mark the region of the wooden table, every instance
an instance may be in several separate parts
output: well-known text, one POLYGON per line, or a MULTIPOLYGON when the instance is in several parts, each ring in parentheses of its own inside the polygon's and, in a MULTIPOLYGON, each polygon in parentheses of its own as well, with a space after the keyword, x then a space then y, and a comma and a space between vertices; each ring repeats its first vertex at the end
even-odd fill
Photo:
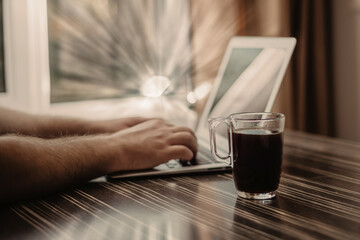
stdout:
POLYGON ((0 225, 0 239, 360 239, 360 144, 288 131, 285 137, 283 172, 276 199, 262 201, 246 200, 237 197, 231 173, 223 173, 152 178, 109 182, 104 181, 90 182, 74 189, 44 198, 1 208, 0 225))

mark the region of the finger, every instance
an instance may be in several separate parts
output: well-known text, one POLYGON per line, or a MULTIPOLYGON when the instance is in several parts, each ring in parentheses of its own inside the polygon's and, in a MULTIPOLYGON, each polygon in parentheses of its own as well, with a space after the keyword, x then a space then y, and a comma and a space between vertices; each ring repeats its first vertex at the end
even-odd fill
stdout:
POLYGON ((194 154, 191 149, 188 148, 182 145, 177 145, 173 146, 167 147, 166 156, 169 160, 172 159, 182 159, 190 161, 193 158, 194 154))
POLYGON ((171 145, 183 145, 187 147, 192 151, 195 153, 197 152, 197 143, 196 139, 191 133, 187 132, 178 132, 170 135, 169 134, 168 143, 171 145))
POLYGON ((174 126, 173 128, 172 126, 172 131, 175 132, 186 132, 190 133, 196 138, 195 134, 192 129, 189 128, 184 126, 174 126))

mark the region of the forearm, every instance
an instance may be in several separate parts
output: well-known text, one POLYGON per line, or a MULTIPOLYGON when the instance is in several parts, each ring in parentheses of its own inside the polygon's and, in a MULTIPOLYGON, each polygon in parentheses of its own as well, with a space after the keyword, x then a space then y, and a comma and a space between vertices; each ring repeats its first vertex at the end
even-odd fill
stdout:
POLYGON ((49 116, 44 116, 38 118, 37 124, 37 128, 38 136, 45 138, 57 137, 62 136, 68 136, 89 134, 110 133, 114 133, 121 130, 128 128, 151 119, 146 118, 138 117, 123 118, 110 120, 98 120, 100 121, 82 119, 74 118, 65 118, 49 116))
POLYGON ((1 191, 0 198, 0 202, 38 196, 48 192, 56 191, 74 184, 94 178, 103 175, 108 171, 107 167, 111 157, 108 150, 109 144, 106 144, 108 136, 104 135, 94 136, 86 136, 74 138, 67 138, 47 140, 33 137, 27 137, 10 135, 0 137, 0 187, 1 191))
POLYGON ((107 130, 107 126, 103 124, 98 124, 98 122, 81 119, 65 117, 38 115, 30 114, 0 107, 0 135, 9 134, 17 134, 41 137, 44 138, 54 138, 62 136, 82 135, 89 134, 111 132, 110 130, 107 130))
POLYGON ((24 135, 35 136, 43 138, 56 138, 66 136, 83 135, 103 133, 113 133, 133 126, 148 120, 147 118, 138 117, 124 118, 111 120, 93 121, 84 119, 76 118, 40 115, 29 114, 8 109, 0 107, 0 135, 12 133, 24 135))
POLYGON ((33 135, 36 133, 37 129, 37 119, 34 115, 16 111, 0 107, 0 135, 5 134, 13 133, 17 134, 19 133, 29 135, 33 135))
POLYGON ((102 131, 101 126, 97 126, 95 122, 82 119, 50 116, 38 116, 36 130, 37 128, 36 136, 44 138, 54 138, 67 136, 84 135, 94 134, 101 133, 105 133, 105 131, 102 131))

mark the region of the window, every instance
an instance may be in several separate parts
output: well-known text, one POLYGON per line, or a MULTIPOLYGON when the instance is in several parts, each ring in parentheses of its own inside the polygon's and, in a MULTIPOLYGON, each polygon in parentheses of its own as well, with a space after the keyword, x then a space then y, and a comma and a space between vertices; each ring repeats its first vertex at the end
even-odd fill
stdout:
POLYGON ((93 99, 120 98, 125 98, 137 96, 150 96, 165 95, 169 97, 180 97, 186 100, 187 93, 191 87, 190 25, 189 20, 189 7, 187 1, 177 1, 155 0, 144 1, 122 0, 47 0, 48 11, 49 55, 51 87, 50 95, 51 103, 78 101, 93 99))
POLYGON ((189 111, 189 102, 187 102, 187 93, 191 91, 191 58, 189 1, 143 0, 40 0, 34 1, 12 0, 3 0, 6 86, 6 94, 0 93, 0 104, 35 113, 56 114, 100 118, 108 118, 132 115, 154 116, 156 111, 167 119, 171 117, 182 120, 179 115, 185 116, 189 111), (135 97, 142 97, 144 101, 131 101, 126 101, 135 97))

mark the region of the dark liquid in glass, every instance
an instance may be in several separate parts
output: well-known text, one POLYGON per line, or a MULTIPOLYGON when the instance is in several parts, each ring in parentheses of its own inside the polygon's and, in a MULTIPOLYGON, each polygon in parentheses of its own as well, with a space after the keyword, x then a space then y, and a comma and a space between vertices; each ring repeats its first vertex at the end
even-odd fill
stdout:
POLYGON ((233 175, 236 188, 240 191, 251 193, 264 193, 274 191, 278 188, 281 173, 282 155, 282 150, 283 140, 282 133, 277 131, 272 131, 261 129, 244 129, 232 133, 232 137, 233 143, 232 142, 234 160, 233 163, 233 175))

